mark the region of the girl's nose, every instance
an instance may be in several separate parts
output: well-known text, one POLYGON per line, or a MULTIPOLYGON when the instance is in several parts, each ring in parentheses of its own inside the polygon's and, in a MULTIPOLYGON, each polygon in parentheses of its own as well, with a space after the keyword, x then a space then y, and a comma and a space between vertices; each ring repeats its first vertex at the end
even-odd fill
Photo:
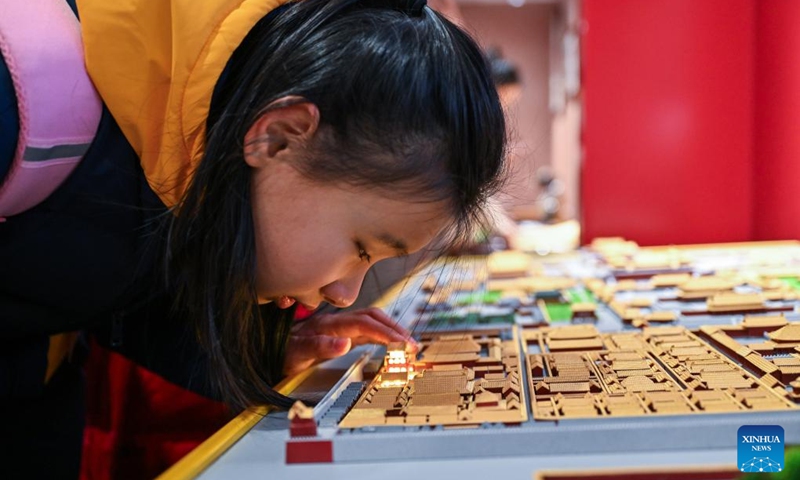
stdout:
POLYGON ((358 273, 334 282, 324 287, 321 292, 327 302, 339 308, 345 308, 351 306, 356 300, 360 291, 361 286, 365 277, 366 271, 359 271, 358 273))

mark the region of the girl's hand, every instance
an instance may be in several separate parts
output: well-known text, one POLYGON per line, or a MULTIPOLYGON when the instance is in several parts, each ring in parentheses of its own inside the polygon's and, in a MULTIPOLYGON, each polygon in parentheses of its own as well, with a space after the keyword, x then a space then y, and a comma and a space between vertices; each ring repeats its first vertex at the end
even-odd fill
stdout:
POLYGON ((293 328, 288 345, 283 374, 290 376, 296 374, 321 361, 337 357, 347 353, 354 346, 370 343, 387 344, 391 342, 406 342, 412 352, 418 351, 418 344, 410 337, 410 333, 404 328, 400 326, 378 307, 349 312, 316 315, 298 322, 293 328))

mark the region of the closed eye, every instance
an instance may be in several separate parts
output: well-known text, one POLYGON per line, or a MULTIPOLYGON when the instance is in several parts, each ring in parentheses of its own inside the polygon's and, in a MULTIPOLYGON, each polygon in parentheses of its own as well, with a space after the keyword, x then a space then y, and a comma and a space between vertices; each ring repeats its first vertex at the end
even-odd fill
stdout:
POLYGON ((360 260, 365 261, 368 263, 372 262, 371 261, 371 256, 360 242, 357 241, 355 242, 358 253, 358 256, 360 260))

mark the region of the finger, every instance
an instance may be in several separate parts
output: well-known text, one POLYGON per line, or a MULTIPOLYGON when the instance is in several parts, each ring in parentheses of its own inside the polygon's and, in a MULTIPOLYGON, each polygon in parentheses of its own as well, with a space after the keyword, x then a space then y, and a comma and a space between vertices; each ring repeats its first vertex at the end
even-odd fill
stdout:
POLYGON ((389 327, 397 329, 398 328, 402 329, 404 328, 398 324, 400 323, 391 317, 381 309, 376 307, 371 307, 366 309, 355 311, 352 313, 361 314, 365 314, 370 316, 389 327))
POLYGON ((366 314, 392 329, 401 334, 410 347, 416 351, 420 348, 418 344, 411 336, 411 332, 380 309, 376 307, 373 307, 362 311, 366 314))
POLYGON ((335 314, 320 314, 305 320, 296 322, 292 329, 303 334, 309 334, 308 332, 316 327, 316 325, 330 321, 338 321, 343 318, 364 315, 369 316, 384 325, 405 335, 410 335, 407 330, 382 310, 376 307, 357 310, 349 312, 343 312, 335 314))
POLYGON ((352 343, 351 338, 340 338, 323 335, 308 335, 304 336, 292 336, 289 341, 284 367, 284 374, 291 375, 306 369, 320 361, 338 357, 345 354, 351 349, 352 343))
MULTIPOLYGON (((359 337, 351 338, 353 346, 358 346, 366 344, 375 344, 376 342, 372 339, 368 337, 363 336, 359 337)), ((407 348, 408 353, 414 354, 418 352, 420 347, 412 338, 405 340, 407 348)))
POLYGON ((366 309, 361 309, 349 312, 345 312, 337 314, 343 316, 353 316, 366 315, 372 318, 378 322, 390 328, 398 331, 402 333, 408 334, 407 330, 391 317, 378 307, 371 307, 366 309))
POLYGON ((303 336, 291 337, 289 345, 287 349, 287 358, 289 354, 295 355, 297 359, 304 360, 309 359, 320 360, 324 360, 340 356, 348 352, 351 346, 351 338, 345 338, 322 335, 315 335, 313 336, 303 336))
POLYGON ((363 336, 359 337, 351 338, 351 339, 353 346, 358 346, 368 344, 375 344, 376 342, 371 338, 363 336))
POLYGON ((385 344, 393 342, 399 342, 406 341, 409 336, 405 333, 401 332, 389 327, 366 314, 352 315, 338 315, 328 319, 323 323, 317 326, 317 331, 322 334, 334 336, 355 338, 362 336, 369 337, 376 343, 381 343, 385 344))
POLYGON ((358 344, 369 343, 376 343, 387 344, 393 342, 406 342, 407 348, 412 352, 416 352, 420 349, 418 344, 406 330, 391 322, 391 319, 378 309, 376 308, 343 313, 319 315, 297 323, 292 330, 292 335, 297 336, 302 335, 306 336, 321 335, 355 338, 359 339, 358 344), (363 338, 369 338, 365 342, 363 338))
POLYGON ((332 314, 321 314, 296 322, 291 329, 294 334, 305 335, 323 334, 319 327, 323 328, 329 322, 340 322, 344 319, 353 317, 368 316, 380 323, 407 336, 410 335, 408 331, 380 309, 376 307, 332 314))

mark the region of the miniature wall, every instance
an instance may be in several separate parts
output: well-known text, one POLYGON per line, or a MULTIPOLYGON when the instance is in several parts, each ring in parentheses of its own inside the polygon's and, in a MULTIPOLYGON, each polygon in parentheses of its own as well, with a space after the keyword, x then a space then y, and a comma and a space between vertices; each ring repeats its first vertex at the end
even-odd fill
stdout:
POLYGON ((753 183, 755 6, 753 0, 583 0, 582 79, 584 98, 584 161, 581 179, 583 242, 599 236, 624 236, 645 245, 749 240, 753 235, 753 183))

